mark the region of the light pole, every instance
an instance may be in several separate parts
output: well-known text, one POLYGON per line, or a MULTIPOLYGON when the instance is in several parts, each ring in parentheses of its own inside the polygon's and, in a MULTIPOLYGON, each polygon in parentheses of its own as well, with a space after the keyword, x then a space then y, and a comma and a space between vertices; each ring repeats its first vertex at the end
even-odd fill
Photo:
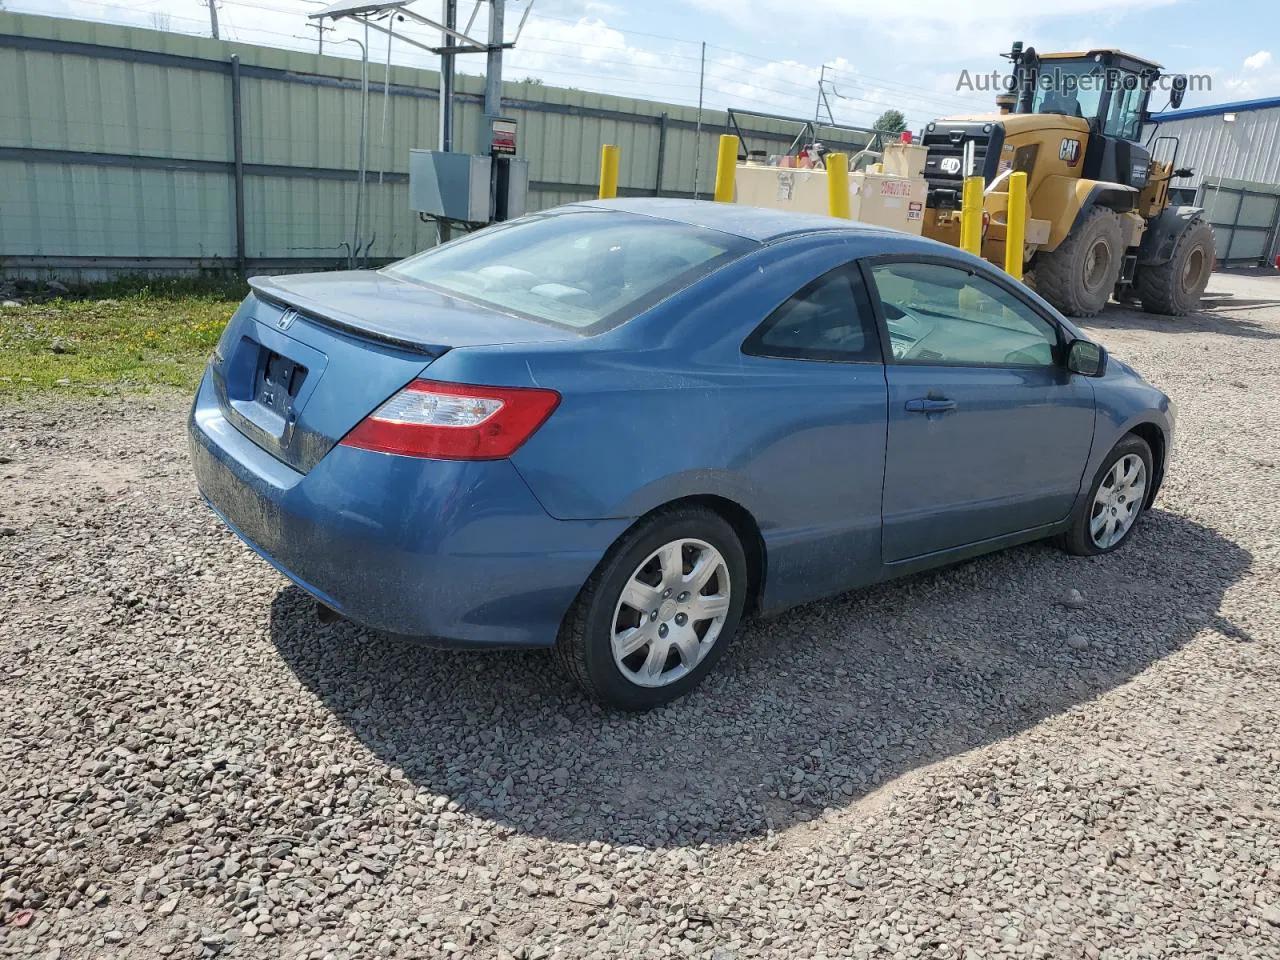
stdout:
POLYGON ((361 107, 358 173, 352 246, 349 255, 349 268, 355 269, 361 234, 362 197, 365 189, 368 100, 369 93, 368 80, 368 49, 367 44, 368 28, 366 24, 364 42, 354 38, 344 38, 343 42, 353 42, 361 48, 361 107))

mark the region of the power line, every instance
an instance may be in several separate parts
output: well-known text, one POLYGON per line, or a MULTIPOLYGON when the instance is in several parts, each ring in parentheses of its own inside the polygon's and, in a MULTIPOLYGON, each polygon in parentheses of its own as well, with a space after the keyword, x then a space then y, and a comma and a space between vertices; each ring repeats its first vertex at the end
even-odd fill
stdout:
MULTIPOLYGON (((663 60, 662 74, 688 76, 686 81, 646 80, 645 85, 671 91, 664 99, 677 105, 693 106, 680 100, 693 98, 694 77, 699 77, 715 99, 727 104, 745 98, 766 102, 769 107, 784 105, 785 112, 804 113, 801 103, 811 97, 815 80, 803 83, 783 76, 743 73, 742 64, 720 59, 709 59, 704 71, 665 63, 671 59, 691 61, 699 58, 672 51, 656 51, 624 45, 618 52, 631 53, 636 59, 651 58, 663 60)), ((580 46, 572 41, 535 36, 520 42, 512 67, 551 77, 573 77, 590 81, 593 87, 616 91, 618 83, 631 81, 624 71, 646 70, 644 63, 621 63, 616 71, 597 59, 546 49, 543 45, 580 46), (519 50, 530 52, 540 58, 597 68, 592 72, 566 69, 556 64, 541 63, 519 66, 519 50)), ((977 99, 934 91, 925 95, 924 88, 913 88, 922 92, 901 98, 955 109, 955 102, 977 99)), ((231 6, 301 15, 306 10, 247 0, 218 0, 231 6)), ((808 66, 791 61, 778 61, 728 48, 707 44, 734 57, 785 67, 790 63, 809 71, 808 66)), ((856 94, 840 94, 849 103, 901 109, 904 104, 856 94)), ((430 70, 434 65, 427 56, 399 50, 396 62, 430 70)), ((255 26, 247 29, 253 33, 281 38, 289 42, 275 45, 298 49, 298 36, 255 26)), ((105 10, 119 10, 133 14, 141 12, 134 7, 97 0, 81 0, 105 10)), ((661 34, 642 31, 626 32, 691 46, 694 42, 661 34)), ((889 86, 912 87, 892 81, 882 81, 886 86, 878 92, 897 95, 889 86)), ((591 21, 539 16, 535 18, 573 24, 591 21)), ((856 76, 860 82, 880 78, 834 71, 837 75, 856 76)), ((200 25, 197 19, 175 15, 173 19, 200 25)))
POLYGON ((922 99, 970 101, 988 106, 992 105, 979 97, 940 90, 919 87, 860 73, 841 71, 833 68, 832 72, 838 77, 845 77, 849 82, 870 81, 883 88, 899 88, 905 92, 913 94, 922 99))
MULTIPOLYGON (((949 93, 908 84, 898 81, 866 74, 859 71, 855 72, 828 66, 829 72, 839 75, 877 82, 887 86, 896 86, 930 95, 934 97, 953 97, 959 99, 978 100, 979 98, 957 93, 949 93)), ((708 46, 736 56, 769 64, 784 64, 784 61, 779 61, 742 51, 712 44, 708 46)))

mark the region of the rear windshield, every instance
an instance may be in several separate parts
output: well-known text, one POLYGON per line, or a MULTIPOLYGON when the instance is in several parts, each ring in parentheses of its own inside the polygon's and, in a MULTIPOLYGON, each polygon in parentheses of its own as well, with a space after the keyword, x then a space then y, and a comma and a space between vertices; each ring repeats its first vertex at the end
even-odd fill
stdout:
POLYGON ((491 306, 583 332, 595 332, 630 318, 757 245, 753 241, 700 227, 616 211, 580 210, 534 215, 484 230, 385 267, 386 272, 491 306))

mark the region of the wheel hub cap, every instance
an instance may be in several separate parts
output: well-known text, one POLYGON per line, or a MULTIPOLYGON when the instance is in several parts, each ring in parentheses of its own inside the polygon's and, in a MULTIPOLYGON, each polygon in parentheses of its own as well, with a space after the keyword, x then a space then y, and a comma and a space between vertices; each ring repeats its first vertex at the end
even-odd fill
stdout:
POLYGON ((1127 534, 1139 514, 1144 497, 1147 483, 1146 466, 1137 454, 1127 454, 1114 463, 1095 493, 1090 520, 1090 535, 1093 543, 1103 550, 1116 544, 1127 534))
POLYGON ((615 664, 630 682, 647 687, 664 686, 683 678, 704 658, 718 638, 730 608, 731 586, 726 562, 718 550, 702 540, 678 538, 653 552, 633 573, 622 592, 614 612, 611 643, 615 664))

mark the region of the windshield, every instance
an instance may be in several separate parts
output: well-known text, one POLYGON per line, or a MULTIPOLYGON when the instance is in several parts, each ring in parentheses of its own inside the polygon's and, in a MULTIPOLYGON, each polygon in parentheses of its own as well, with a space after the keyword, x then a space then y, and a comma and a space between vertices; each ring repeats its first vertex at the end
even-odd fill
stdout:
POLYGON ((1060 114, 1073 117, 1092 118, 1097 116, 1105 82, 1104 68, 1098 63, 1091 60, 1079 61, 1062 61, 1049 60, 1042 62, 1037 75, 1032 109, 1033 113, 1060 114))
POLYGON ((757 245, 753 241, 692 225, 611 210, 575 210, 534 215, 486 229, 386 267, 385 272, 492 306, 569 328, 594 332, 632 317, 757 245))

